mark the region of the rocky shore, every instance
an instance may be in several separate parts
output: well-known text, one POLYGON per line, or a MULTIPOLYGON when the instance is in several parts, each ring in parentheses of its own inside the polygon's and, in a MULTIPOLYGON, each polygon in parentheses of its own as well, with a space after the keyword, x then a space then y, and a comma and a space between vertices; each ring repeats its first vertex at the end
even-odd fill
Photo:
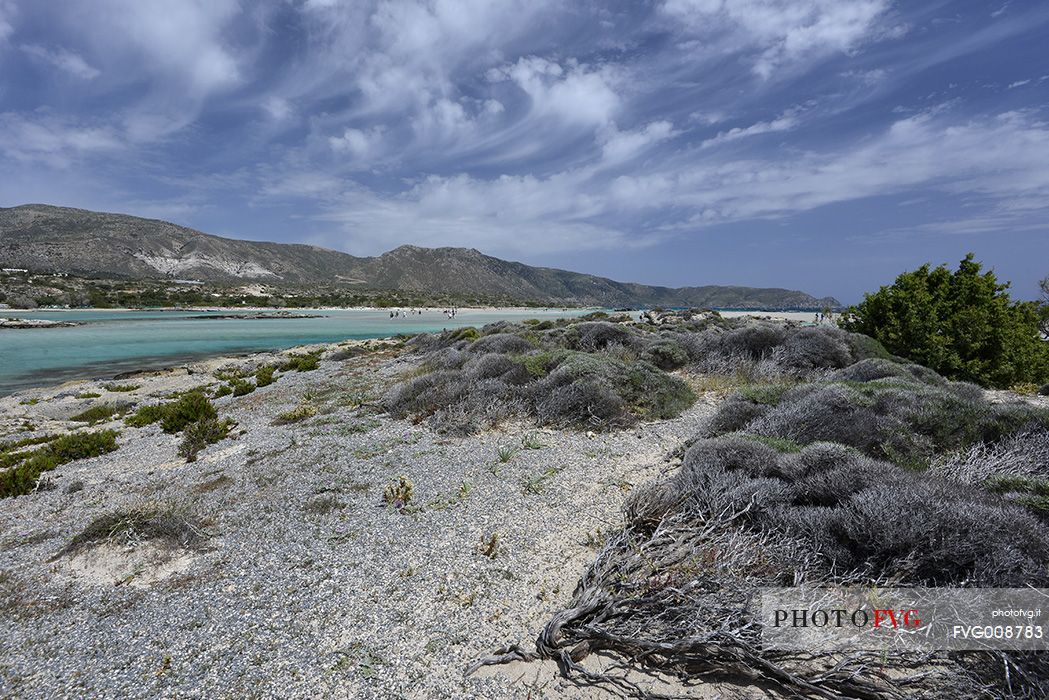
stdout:
POLYGON ((21 329, 44 328, 67 327, 75 326, 80 324, 75 322, 40 319, 0 318, 0 329, 21 329))

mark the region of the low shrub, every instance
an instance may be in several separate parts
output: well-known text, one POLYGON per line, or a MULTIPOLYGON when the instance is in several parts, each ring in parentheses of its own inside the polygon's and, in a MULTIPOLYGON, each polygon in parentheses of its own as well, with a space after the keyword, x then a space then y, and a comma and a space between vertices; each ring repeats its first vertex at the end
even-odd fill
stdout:
POLYGON ((140 388, 140 385, 134 384, 128 384, 111 383, 103 385, 103 388, 110 392, 131 392, 140 388))
POLYGON ((256 383, 239 379, 235 379, 230 382, 232 389, 232 393, 234 397, 243 396, 253 392, 256 388, 256 383))
POLYGON ((316 370, 319 366, 319 353, 309 353, 305 354, 290 354, 287 358, 279 367, 280 370, 285 372, 290 371, 297 371, 302 372, 316 370))
POLYGON ((187 548, 197 548, 209 537, 205 525, 182 508, 147 505, 114 512, 95 518, 60 551, 56 557, 75 554, 79 551, 104 542, 111 542, 123 547, 134 546, 144 541, 160 541, 172 547, 187 548))
POLYGON ((233 394, 233 388, 228 384, 221 384, 215 391, 212 398, 219 398, 233 394))
POLYGON ((42 473, 72 461, 101 455, 116 450, 118 446, 116 442, 117 432, 112 430, 93 432, 77 432, 50 439, 44 446, 32 451, 19 453, 19 459, 15 461, 6 469, 0 472, 0 497, 17 496, 31 492, 35 487, 42 473))
POLYGON ((653 365, 663 370, 674 370, 685 366, 689 361, 689 355, 683 346, 677 341, 670 339, 661 339, 646 347, 642 355, 644 359, 653 365))
POLYGON ((658 487, 663 492, 646 496, 644 508, 634 505, 636 517, 658 523, 674 511, 718 513, 720 509, 745 512, 744 520, 758 531, 776 531, 788 537, 800 539, 824 556, 825 565, 836 575, 848 576, 863 570, 865 578, 927 585, 1040 586, 1049 580, 1049 530, 1021 508, 1004 500, 930 476, 914 474, 887 462, 874 460, 840 445, 826 443, 785 450, 740 435, 699 441, 687 451, 681 471, 658 487))
POLYGON ((122 405, 112 404, 100 404, 91 407, 71 417, 69 420, 76 422, 95 423, 110 419, 114 416, 123 412, 126 407, 122 405))
POLYGON ((216 443, 227 437, 230 430, 235 424, 231 419, 219 420, 213 417, 205 417, 188 425, 183 432, 183 437, 177 453, 189 462, 195 461, 198 453, 208 445, 216 443))
POLYGON ((132 427, 141 427, 160 421, 163 432, 176 433, 182 431, 185 427, 202 419, 217 419, 217 411, 202 391, 192 391, 184 394, 174 401, 164 404, 157 404, 143 407, 124 421, 132 427))
POLYGON ((274 374, 276 367, 272 365, 263 365, 256 370, 255 377, 255 383, 257 387, 262 387, 270 385, 276 381, 274 374))
POLYGON ((718 409, 707 428, 708 437, 739 431, 790 440, 803 445, 823 441, 837 442, 858 449, 867 455, 912 468, 924 468, 939 454, 979 443, 992 443, 1029 426, 1049 427, 1049 411, 1024 404, 997 404, 989 402, 978 387, 962 384, 949 384, 936 374, 912 365, 898 365, 879 360, 866 360, 832 375, 832 381, 805 384, 788 390, 745 389, 728 398, 718 409))
POLYGON ((87 399, 99 398, 102 394, 95 392, 83 392, 75 395, 74 398, 82 400, 87 399))
POLYGON ((294 408, 288 411, 280 413, 277 417, 275 424, 281 425, 295 423, 317 415, 319 409, 311 402, 305 401, 294 408))

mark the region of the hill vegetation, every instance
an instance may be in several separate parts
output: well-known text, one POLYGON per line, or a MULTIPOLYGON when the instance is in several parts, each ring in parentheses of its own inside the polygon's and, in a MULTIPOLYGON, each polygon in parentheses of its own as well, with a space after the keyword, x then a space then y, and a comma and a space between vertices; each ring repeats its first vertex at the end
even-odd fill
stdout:
POLYGON ((192 280, 229 286, 248 283, 279 289, 300 286, 326 286, 330 295, 353 295, 358 290, 386 290, 422 298, 450 295, 513 299, 550 305, 649 306, 727 308, 820 308, 839 305, 835 299, 817 299, 805 293, 787 289, 720 286, 673 288, 619 282, 595 276, 501 260, 472 249, 403 246, 376 257, 359 257, 313 246, 235 240, 210 235, 167 222, 122 215, 34 204, 0 209, 0 267, 119 280, 192 280))

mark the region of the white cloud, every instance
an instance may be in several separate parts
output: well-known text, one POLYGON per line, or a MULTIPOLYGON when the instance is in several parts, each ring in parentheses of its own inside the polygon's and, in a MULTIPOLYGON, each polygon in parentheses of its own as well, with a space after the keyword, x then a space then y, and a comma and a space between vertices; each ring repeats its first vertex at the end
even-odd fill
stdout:
POLYGON ((294 115, 294 109, 288 100, 275 96, 270 96, 265 98, 262 104, 263 111, 273 120, 279 122, 285 121, 294 115))
POLYGON ((608 71, 590 69, 572 62, 565 67, 555 61, 533 56, 519 59, 515 64, 498 69, 489 70, 488 76, 491 81, 510 80, 517 84, 530 98, 534 114, 542 116, 553 116, 568 122, 596 126, 607 124, 614 116, 620 105, 620 99, 611 86, 608 71))
POLYGON ((1024 80, 1015 81, 1006 87, 1011 90, 1012 89, 1024 86, 1032 82, 1029 78, 1024 80))
MULTIPOLYGON (((600 168, 577 168, 546 176, 506 176, 485 180, 464 175, 426 178, 401 194, 383 195, 359 188, 333 200, 325 217, 343 223, 348 237, 340 247, 375 253, 403 241, 439 245, 466 245, 501 254, 619 248, 629 245, 648 245, 667 235, 688 233, 714 224, 765 218, 779 218, 831 204, 927 188, 981 202, 986 214, 969 217, 982 230, 1003 230, 1030 214, 1049 211, 1049 125, 1026 113, 1008 112, 982 121, 953 121, 949 114, 930 112, 899 120, 875 136, 838 151, 792 153, 789 159, 695 158, 695 152, 646 162, 643 169, 606 180, 600 168), (645 224, 649 217, 659 216, 659 224, 645 224)), ((671 133, 670 124, 655 123, 637 131, 615 134, 605 143, 616 154, 628 156, 671 133)))
POLYGON ((15 4, 9 0, 0 0, 0 43, 4 42, 14 33, 13 18, 16 12, 15 4))
POLYGON ((768 78, 779 68, 792 62, 838 52, 849 52, 874 35, 877 29, 877 20, 884 15, 890 4, 889 0, 667 0, 663 10, 693 32, 703 37, 726 32, 737 34, 741 45, 754 47, 758 51, 752 70, 762 78, 768 78))
POLYGON ((337 137, 332 137, 328 140, 332 150, 340 154, 346 154, 359 164, 366 164, 380 155, 383 150, 383 129, 378 126, 367 130, 352 128, 345 129, 342 135, 337 137))
POLYGON ((66 49, 60 48, 51 50, 36 44, 20 46, 21 50, 34 58, 80 79, 89 80, 96 78, 101 74, 99 70, 91 66, 79 55, 66 49))
POLYGON ((613 130, 607 136, 602 146, 602 152, 605 163, 616 164, 630 160, 655 145, 675 135, 673 125, 668 121, 662 120, 649 123, 639 130, 624 132, 613 130))
POLYGON ((700 146, 706 148, 762 134, 791 131, 800 124, 795 110, 790 110, 773 120, 755 123, 746 127, 738 127, 718 133, 715 137, 705 140, 700 146))
POLYGON ((7 112, 0 114, 0 153, 16 162, 27 163, 41 162, 53 167, 63 168, 68 166, 80 156, 92 153, 116 151, 122 147, 121 139, 114 130, 106 126, 84 124, 77 121, 39 112, 28 115, 7 112))

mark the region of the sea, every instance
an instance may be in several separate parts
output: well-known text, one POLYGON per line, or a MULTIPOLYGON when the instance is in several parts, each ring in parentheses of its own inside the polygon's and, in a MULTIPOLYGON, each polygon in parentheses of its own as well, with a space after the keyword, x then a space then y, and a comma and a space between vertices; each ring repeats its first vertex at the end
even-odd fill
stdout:
POLYGON ((0 310, 0 317, 77 322, 77 326, 30 329, 0 329, 0 396, 34 387, 54 385, 72 379, 108 379, 125 372, 156 369, 205 358, 288 348, 300 345, 382 337, 483 325, 500 320, 549 319, 585 315, 594 309, 537 309, 459 310, 453 319, 440 309, 390 318, 390 310, 334 309, 299 309, 287 311, 293 318, 246 318, 261 311, 211 310, 58 310, 46 309, 23 312, 0 310))

